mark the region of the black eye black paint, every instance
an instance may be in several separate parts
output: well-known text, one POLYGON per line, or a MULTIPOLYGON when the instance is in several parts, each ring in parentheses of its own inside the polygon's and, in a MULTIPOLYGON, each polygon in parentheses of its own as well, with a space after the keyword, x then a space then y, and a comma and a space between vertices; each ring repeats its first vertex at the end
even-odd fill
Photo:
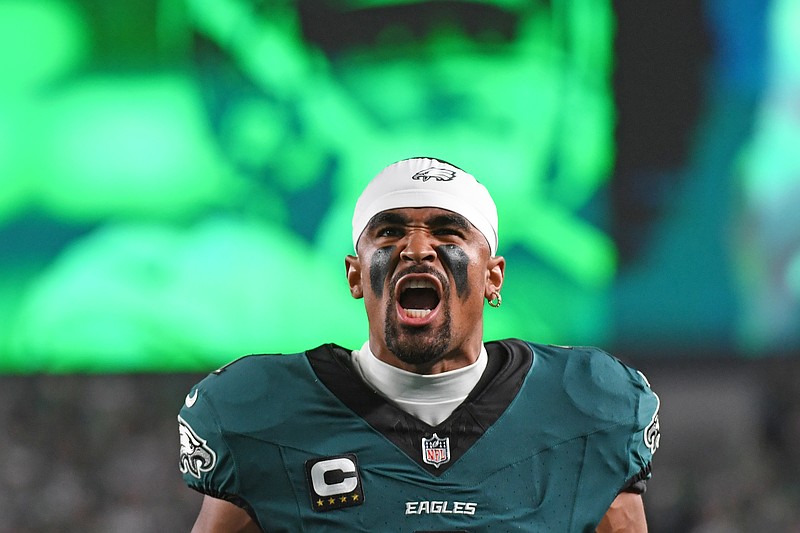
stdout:
POLYGON ((370 282, 373 293, 378 297, 382 296, 384 284, 384 280, 388 277, 390 261, 396 247, 394 246, 387 246, 376 250, 373 254, 370 261, 370 282))
POLYGON ((458 295, 462 298, 469 294, 470 290, 468 279, 468 271, 469 257, 462 249, 455 245, 442 245, 435 248, 444 266, 449 269, 453 275, 458 295))

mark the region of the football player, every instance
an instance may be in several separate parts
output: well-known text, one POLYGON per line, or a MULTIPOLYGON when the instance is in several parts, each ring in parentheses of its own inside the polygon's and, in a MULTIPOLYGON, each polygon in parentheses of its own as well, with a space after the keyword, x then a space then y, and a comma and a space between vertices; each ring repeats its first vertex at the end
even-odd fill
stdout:
POLYGON ((641 495, 650 476, 651 459, 659 444, 658 400, 643 375, 598 348, 561 347, 514 339, 483 341, 484 305, 500 307, 506 262, 498 253, 498 215, 492 196, 472 175, 447 162, 431 158, 412 158, 389 165, 367 185, 355 206, 351 236, 356 253, 344 259, 351 296, 364 301, 369 327, 367 342, 354 351, 330 343, 293 355, 249 355, 215 372, 191 389, 178 418, 181 437, 180 469, 187 484, 205 495, 193 532, 265 531, 432 532, 581 531, 645 532, 647 528, 641 495))

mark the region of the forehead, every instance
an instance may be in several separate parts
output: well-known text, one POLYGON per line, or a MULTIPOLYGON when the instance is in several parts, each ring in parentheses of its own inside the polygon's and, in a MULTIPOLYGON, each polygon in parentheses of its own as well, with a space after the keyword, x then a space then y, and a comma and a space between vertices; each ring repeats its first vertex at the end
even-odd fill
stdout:
POLYGON ((479 231, 462 215, 446 209, 431 207, 417 207, 413 208, 399 208, 382 211, 375 215, 367 225, 367 229, 373 229, 377 226, 388 224, 397 225, 420 226, 430 227, 455 226, 467 231, 473 232, 480 235, 479 231))

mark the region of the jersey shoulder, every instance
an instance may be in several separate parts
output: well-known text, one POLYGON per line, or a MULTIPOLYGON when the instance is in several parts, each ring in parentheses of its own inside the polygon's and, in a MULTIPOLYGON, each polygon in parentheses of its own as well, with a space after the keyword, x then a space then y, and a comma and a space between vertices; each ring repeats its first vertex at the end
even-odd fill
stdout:
POLYGON ((246 431, 247 422, 252 419, 253 409, 263 409, 264 405, 277 406, 270 409, 272 419, 277 420, 283 411, 278 407, 284 402, 297 395, 304 387, 314 383, 313 373, 305 352, 291 354, 253 354, 242 357, 212 372, 193 387, 186 398, 181 414, 194 413, 193 418, 204 416, 215 419, 215 423, 229 430, 246 431))
POLYGON ((644 422, 648 423, 658 409, 658 398, 652 390, 648 381, 642 373, 614 356, 599 348, 590 346, 561 346, 526 342, 534 354, 533 372, 540 372, 546 375, 548 380, 558 383, 575 408, 587 415, 610 422, 622 422, 633 418, 637 426, 644 422))
POLYGON ((234 501, 241 480, 240 467, 243 446, 251 439, 279 444, 285 440, 298 438, 290 431, 298 431, 286 422, 296 416, 297 407, 308 403, 317 389, 307 357, 304 352, 295 354, 260 354, 245 356, 213 372, 191 388, 185 399, 178 416, 180 444, 180 470, 187 485, 205 494, 234 501))
POLYGON ((595 347, 546 345, 529 343, 534 354, 534 372, 540 369, 547 369, 552 373, 546 377, 551 380, 560 379, 560 387, 574 409, 605 427, 615 426, 624 434, 628 435, 627 445, 631 462, 630 475, 645 473, 644 479, 649 476, 650 462, 660 443, 660 425, 659 418, 660 400, 643 373, 603 350, 595 347))

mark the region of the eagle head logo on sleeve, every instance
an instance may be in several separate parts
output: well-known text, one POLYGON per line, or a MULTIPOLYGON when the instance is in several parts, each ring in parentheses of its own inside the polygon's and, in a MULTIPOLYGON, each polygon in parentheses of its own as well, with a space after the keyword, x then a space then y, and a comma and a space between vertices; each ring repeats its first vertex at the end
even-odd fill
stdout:
POLYGON ((178 415, 180 443, 180 458, 179 467, 181 472, 185 474, 189 474, 199 479, 202 473, 212 470, 216 464, 216 453, 207 445, 207 441, 198 436, 185 420, 178 415))
POLYGON ((660 444, 660 425, 657 411, 653 416, 652 420, 645 430, 644 433, 644 441, 651 453, 655 453, 660 444))

